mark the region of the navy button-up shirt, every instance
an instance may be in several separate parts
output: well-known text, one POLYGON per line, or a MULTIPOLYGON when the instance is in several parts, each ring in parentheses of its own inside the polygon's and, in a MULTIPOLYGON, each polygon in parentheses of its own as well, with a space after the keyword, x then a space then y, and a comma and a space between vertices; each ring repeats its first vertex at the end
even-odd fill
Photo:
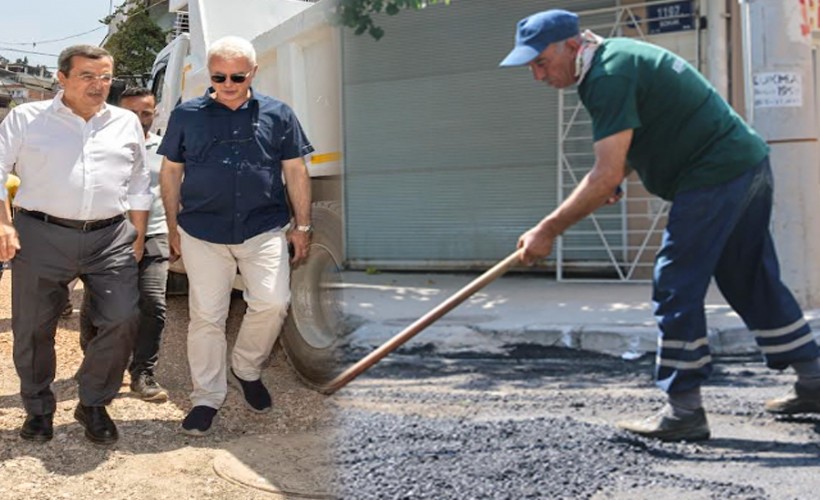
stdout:
POLYGON ((291 108, 277 99, 252 92, 252 97, 237 110, 232 110, 210 98, 210 88, 206 95, 181 103, 171 114, 166 132, 157 152, 173 162, 185 164, 180 196, 181 208, 177 222, 191 236, 213 243, 238 244, 261 233, 284 226, 291 219, 282 180, 281 161, 309 155, 313 150, 291 108))

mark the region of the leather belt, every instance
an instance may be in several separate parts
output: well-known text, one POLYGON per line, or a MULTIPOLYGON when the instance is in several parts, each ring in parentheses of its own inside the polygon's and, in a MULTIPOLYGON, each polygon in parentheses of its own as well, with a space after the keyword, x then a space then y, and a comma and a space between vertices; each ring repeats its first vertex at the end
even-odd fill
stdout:
POLYGON ((68 219, 52 216, 43 212, 26 210, 18 207, 17 211, 26 215, 45 222, 57 225, 62 227, 79 230, 85 232, 93 231, 107 227, 123 221, 125 217, 123 213, 110 218, 94 220, 78 220, 68 219))

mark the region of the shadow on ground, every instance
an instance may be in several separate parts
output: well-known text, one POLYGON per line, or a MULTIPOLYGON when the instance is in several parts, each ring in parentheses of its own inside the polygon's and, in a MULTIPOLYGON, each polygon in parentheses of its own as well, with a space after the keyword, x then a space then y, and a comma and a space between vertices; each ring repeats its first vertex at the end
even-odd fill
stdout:
MULTIPOLYGON (((95 446, 84 437, 84 429, 72 417, 78 399, 76 382, 71 376, 81 360, 77 344, 78 314, 59 321, 57 345, 58 357, 77 356, 67 365, 59 365, 58 372, 63 376, 51 384, 57 400, 54 440, 46 443, 33 443, 21 440, 18 434, 25 415, 19 393, 11 393, 17 382, 11 359, 10 322, 0 336, 9 338, 7 359, 0 363, 0 376, 6 379, 4 394, 0 396, 0 416, 5 423, 0 432, 0 466, 14 458, 27 457, 37 460, 48 473, 58 476, 74 476, 98 469, 104 470, 125 457, 143 456, 148 460, 168 460, 162 455, 182 453, 189 448, 213 450, 214 456, 230 456, 270 483, 276 484, 280 470, 251 454, 250 447, 238 447, 235 443, 244 439, 263 439, 279 435, 293 435, 325 432, 331 420, 331 410, 325 397, 304 387, 287 364, 281 351, 276 350, 270 365, 261 375, 274 400, 274 410, 265 414, 257 414, 248 410, 237 391, 230 388, 213 433, 204 437, 190 437, 179 432, 181 420, 191 407, 188 395, 191 387, 186 348, 187 297, 169 297, 167 325, 162 344, 156 377, 169 392, 169 400, 163 403, 145 402, 131 395, 125 381, 118 396, 109 407, 109 413, 119 428, 120 440, 110 447, 95 446)), ((234 298, 226 327, 229 351, 235 341, 245 307, 242 299, 234 298)), ((75 311, 79 306, 81 292, 75 291, 72 295, 75 311)), ((314 445, 304 454, 322 455, 327 450, 317 450, 314 445)))

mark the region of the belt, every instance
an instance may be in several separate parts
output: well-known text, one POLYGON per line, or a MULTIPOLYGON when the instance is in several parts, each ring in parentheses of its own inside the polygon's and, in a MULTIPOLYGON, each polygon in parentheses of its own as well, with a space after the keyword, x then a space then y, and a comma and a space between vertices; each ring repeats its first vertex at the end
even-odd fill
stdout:
POLYGON ((120 222, 124 220, 125 216, 121 214, 106 219, 90 220, 75 220, 56 217, 42 212, 23 209, 18 207, 17 211, 26 215, 45 222, 68 228, 75 229, 85 232, 92 231, 104 228, 120 222))

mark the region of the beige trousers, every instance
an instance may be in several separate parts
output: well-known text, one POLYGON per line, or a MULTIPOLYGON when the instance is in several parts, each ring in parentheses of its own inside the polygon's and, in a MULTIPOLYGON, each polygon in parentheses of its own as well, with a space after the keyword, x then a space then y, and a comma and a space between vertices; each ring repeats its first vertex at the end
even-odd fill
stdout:
POLYGON ((187 342, 188 358, 193 384, 191 399, 194 406, 202 405, 220 409, 227 392, 227 344, 225 329, 230 303, 231 290, 238 268, 245 286, 244 297, 247 307, 231 356, 231 366, 238 377, 245 380, 257 380, 277 338, 286 315, 290 298, 289 279, 289 258, 285 233, 281 231, 265 232, 240 244, 232 245, 210 243, 191 236, 179 227, 182 253, 189 282, 189 309, 190 319, 187 342))

